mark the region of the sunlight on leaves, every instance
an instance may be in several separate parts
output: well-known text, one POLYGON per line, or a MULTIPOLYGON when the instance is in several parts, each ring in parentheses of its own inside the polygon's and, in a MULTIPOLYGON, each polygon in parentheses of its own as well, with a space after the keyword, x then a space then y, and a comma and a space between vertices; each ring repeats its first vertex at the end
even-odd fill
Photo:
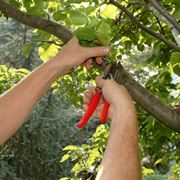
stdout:
POLYGON ((102 6, 101 7, 101 11, 100 12, 102 17, 106 18, 115 19, 116 16, 118 12, 118 8, 113 5, 104 5, 102 6))
POLYGON ((40 57, 43 61, 46 61, 53 57, 57 54, 59 46, 55 45, 56 44, 51 44, 47 50, 46 50, 41 47, 38 48, 39 53, 40 57))

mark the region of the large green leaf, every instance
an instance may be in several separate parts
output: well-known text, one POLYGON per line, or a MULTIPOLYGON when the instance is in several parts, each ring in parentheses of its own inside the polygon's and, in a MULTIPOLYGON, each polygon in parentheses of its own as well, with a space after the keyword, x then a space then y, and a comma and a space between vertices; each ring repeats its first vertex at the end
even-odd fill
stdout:
POLYGON ((174 73, 178 75, 179 77, 180 75, 180 53, 176 52, 175 52, 171 54, 170 63, 172 69, 174 73))
POLYGON ((67 14, 61 10, 57 10, 59 11, 54 12, 53 17, 56 21, 66 20, 64 19, 67 18, 67 14))
POLYGON ((172 53, 170 58, 170 62, 172 66, 178 64, 179 63, 180 65, 180 53, 176 52, 172 53))
POLYGON ((118 8, 113 5, 109 4, 110 5, 104 5, 104 7, 102 7, 101 13, 101 17, 102 16, 105 18, 115 19, 116 16, 118 12, 118 8))
POLYGON ((102 43, 104 45, 109 45, 110 42, 112 37, 111 36, 111 29, 110 24, 106 23, 107 22, 102 22, 99 26, 97 30, 96 36, 98 41, 102 43))
POLYGON ((75 34, 79 39, 91 41, 95 39, 96 37, 95 33, 97 32, 93 29, 91 28, 79 28, 74 32, 75 34))
POLYGON ((77 10, 75 11, 70 11, 70 13, 69 17, 72 24, 77 25, 83 25, 87 23, 88 21, 88 19, 86 15, 77 10))

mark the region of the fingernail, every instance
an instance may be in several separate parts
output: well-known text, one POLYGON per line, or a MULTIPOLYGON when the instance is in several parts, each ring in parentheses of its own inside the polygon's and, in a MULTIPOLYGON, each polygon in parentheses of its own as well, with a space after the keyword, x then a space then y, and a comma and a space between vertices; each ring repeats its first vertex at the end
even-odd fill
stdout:
POLYGON ((104 53, 107 53, 105 54, 109 53, 110 48, 109 50, 109 48, 105 48, 104 51, 104 53))

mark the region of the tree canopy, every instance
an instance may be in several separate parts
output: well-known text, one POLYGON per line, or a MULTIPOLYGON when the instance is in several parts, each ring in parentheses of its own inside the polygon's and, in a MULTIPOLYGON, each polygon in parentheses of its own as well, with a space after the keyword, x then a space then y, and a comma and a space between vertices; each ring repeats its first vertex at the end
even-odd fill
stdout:
MULTIPOLYGON (((179 163, 180 135, 176 132, 180 132, 180 23, 180 0, 174 0, 159 1, 155 0, 98 0, 67 0, 63 1, 53 0, 0 0, 0 9, 2 22, 10 21, 10 17, 21 23, 18 28, 23 33, 19 42, 21 44, 18 57, 13 60, 14 52, 7 55, 4 50, 0 55, 7 67, 22 68, 31 70, 39 64, 41 60, 46 61, 56 54, 71 38, 74 34, 78 38, 81 45, 86 46, 110 45, 111 49, 108 60, 113 66, 113 73, 117 72, 116 81, 126 87, 135 101, 139 116, 140 148, 142 156, 149 158, 148 168, 156 168, 168 170, 170 163, 174 162, 179 163), (35 55, 32 53, 36 53, 40 58, 38 61, 32 60, 35 55), (23 63, 17 60, 23 58, 23 63)), ((90 70, 80 67, 76 68, 72 73, 58 79, 52 86, 52 94, 60 94, 75 107, 81 107, 82 101, 81 95, 87 87, 93 85, 95 76, 99 75, 106 65, 106 61, 100 66, 95 65, 90 70)), ((73 172, 77 178, 85 172, 88 172, 89 168, 99 163, 102 155, 106 140, 98 141, 99 135, 98 130, 90 141, 91 143, 80 147, 81 151, 75 146, 65 149, 71 154, 76 154, 75 159, 71 159, 76 162, 73 172), (84 150, 86 154, 84 157, 87 161, 88 153, 96 152, 96 156, 89 159, 90 163, 82 166, 82 154, 77 153, 84 150), (98 154, 96 147, 102 149, 102 152, 98 154), (77 158, 81 159, 77 162, 77 158), (83 172, 79 171, 83 168, 83 172)), ((13 44, 11 36, 6 34, 2 27, 1 37, 3 44, 0 45, 1 49, 5 49, 5 43, 10 49, 18 44, 13 44)), ((14 82, 6 88, 4 88, 4 78, 2 78, 1 85, 1 93, 11 87, 14 82)), ((101 127, 103 136, 108 134, 108 126, 101 127)), ((1 71, 3 77, 6 71, 3 65, 1 71)), ((72 156, 66 154, 64 161, 68 159, 72 156)), ((96 173, 95 167, 92 174, 96 173)), ((11 25, 12 29, 16 25, 11 25)))

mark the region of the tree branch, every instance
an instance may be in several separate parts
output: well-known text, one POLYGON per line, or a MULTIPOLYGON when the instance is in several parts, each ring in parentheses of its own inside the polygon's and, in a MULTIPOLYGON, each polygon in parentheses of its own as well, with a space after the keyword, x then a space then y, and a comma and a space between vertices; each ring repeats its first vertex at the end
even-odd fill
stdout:
POLYGON ((27 14, 17 9, 6 3, 2 0, 0 0, 0 11, 7 16, 12 18, 22 23, 31 27, 39 29, 47 32, 51 34, 52 34, 60 39, 65 43, 67 43, 73 36, 72 32, 63 26, 54 22, 44 19, 43 19, 39 17, 35 17, 27 14))
POLYGON ((161 30, 160 29, 161 32, 164 36, 165 37, 167 38, 164 30, 158 18, 159 17, 155 17, 158 23, 161 30))
MULTIPOLYGON (((116 66, 113 70, 114 71, 118 68, 117 81, 119 84, 123 84, 128 90, 135 101, 138 103, 146 110, 154 116, 160 121, 167 125, 169 127, 178 132, 180 132, 180 111, 178 110, 174 110, 169 107, 161 102, 151 94, 136 81, 125 71, 123 67, 119 64, 117 68, 116 66)), ((54 35, 60 39, 65 43, 69 41, 73 35, 70 31, 61 25, 58 24, 38 17, 34 17, 26 14, 17 9, 12 7, 6 3, 1 0, 0 1, 0 9, 3 13, 9 17, 11 17, 22 23, 35 28, 43 30, 50 33, 54 35)), ((106 66, 106 62, 104 62, 102 66, 98 66, 99 69, 104 70, 106 66)))
POLYGON ((114 74, 117 68, 118 70, 118 74, 117 72, 116 80, 118 84, 123 84, 128 90, 134 100, 146 110, 155 117, 161 122, 165 124, 165 125, 178 132, 180 132, 180 110, 176 109, 172 109, 172 108, 164 104, 159 100, 152 94, 146 89, 143 87, 135 80, 130 76, 128 72, 126 72, 122 65, 119 62, 117 66, 113 68, 114 74))
MULTIPOLYGON (((156 4, 158 5, 154 6, 152 5, 155 2, 153 0, 152 4, 150 3, 147 3, 147 5, 148 9, 154 13, 160 20, 164 22, 168 25, 170 30, 171 30, 173 36, 178 46, 180 46, 180 39, 178 37, 179 33, 175 26, 174 27, 171 21, 170 19, 169 21, 169 17, 167 20, 166 15, 167 14, 168 16, 172 16, 168 14, 165 10, 160 7, 160 5, 159 6, 157 2, 156 4), (163 9, 160 11, 159 13, 159 9, 163 9), (156 8, 156 6, 157 6, 160 8, 156 8)), ((178 27, 178 25, 175 19, 172 21, 175 22, 177 25, 178 27)), ((173 19, 173 17, 170 18, 173 19)), ((146 1, 148 0, 144 0, 146 1)))
POLYGON ((180 47, 177 46, 173 43, 168 40, 162 35, 153 31, 150 29, 149 29, 138 21, 134 16, 134 15, 127 10, 127 8, 121 5, 117 2, 113 0, 109 0, 109 2, 117 7, 122 11, 131 19, 133 23, 145 32, 153 36, 157 39, 161 40, 163 42, 171 48, 179 52, 180 52, 180 47))
POLYGON ((180 23, 179 25, 175 18, 174 17, 170 15, 167 11, 160 6, 156 0, 143 0, 147 3, 150 3, 152 7, 153 6, 165 19, 167 19, 168 22, 172 24, 172 25, 178 32, 180 35, 180 23))

